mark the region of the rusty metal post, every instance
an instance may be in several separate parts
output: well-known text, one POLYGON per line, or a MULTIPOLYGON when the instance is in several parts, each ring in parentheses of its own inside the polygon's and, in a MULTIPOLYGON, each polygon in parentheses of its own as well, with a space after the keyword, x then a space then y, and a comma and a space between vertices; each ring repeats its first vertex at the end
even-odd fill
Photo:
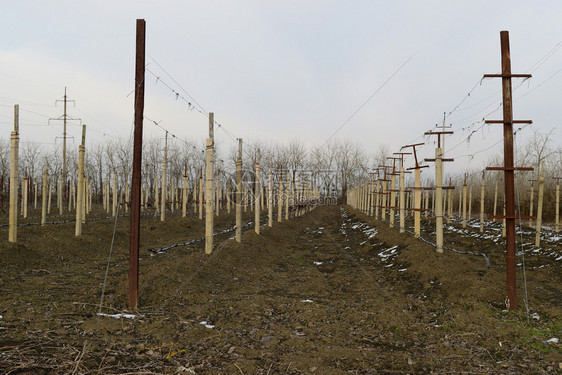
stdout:
POLYGON ((514 176, 515 170, 532 170, 532 168, 515 168, 514 163, 513 136, 513 123, 531 123, 531 121, 513 121, 512 98, 512 86, 511 81, 512 77, 529 78, 530 74, 511 74, 511 65, 509 39, 509 35, 508 31, 500 31, 502 72, 500 75, 495 74, 491 75, 483 75, 487 78, 492 77, 502 77, 503 116, 503 120, 495 121, 486 121, 486 123, 503 123, 504 149, 504 166, 500 168, 488 168, 486 169, 504 170, 505 204, 505 215, 504 215, 506 234, 506 261, 507 265, 506 269, 507 283, 507 306, 509 310, 516 310, 516 270, 515 247, 515 222, 518 217, 515 214, 515 199, 514 176))
POLYGON ((135 76, 135 98, 133 162, 131 189, 130 237, 129 266, 129 309, 136 310, 138 303, 139 250, 140 230, 140 198, 141 176, 142 148, 144 97, 145 57, 145 42, 146 24, 144 19, 137 19, 136 24, 136 53, 135 76))

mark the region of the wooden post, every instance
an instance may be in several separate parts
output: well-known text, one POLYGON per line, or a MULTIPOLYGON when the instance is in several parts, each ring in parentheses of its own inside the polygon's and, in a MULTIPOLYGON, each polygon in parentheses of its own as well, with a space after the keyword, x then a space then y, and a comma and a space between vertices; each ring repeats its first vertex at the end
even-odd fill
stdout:
POLYGON ((485 199, 484 201, 485 195, 485 173, 483 170, 482 175, 481 187, 480 202, 480 233, 484 233, 484 215, 485 199))
POLYGON ((213 249, 214 217, 214 159, 214 113, 210 112, 209 115, 209 137, 206 141, 206 159, 205 190, 205 254, 211 254, 213 249))
POLYGON ((17 216, 18 182, 18 172, 19 138, 19 105, 14 105, 14 130, 11 134, 10 172, 10 195, 9 218, 9 242, 16 243, 17 241, 17 216))
POLYGON ((242 140, 243 139, 239 138, 238 151, 238 157, 236 161, 236 204, 235 208, 236 222, 236 227, 235 238, 237 242, 241 242, 242 236, 242 201, 243 197, 242 192, 242 140))
POLYGON ((136 310, 138 303, 139 248, 140 234, 140 198, 141 178, 142 156, 142 148, 144 97, 145 61, 145 36, 146 24, 144 19, 137 19, 136 26, 136 52, 135 75, 134 139, 133 156, 133 164, 131 184, 131 199, 130 232, 129 267, 129 309, 136 310))
POLYGON ((261 189, 260 184, 260 165, 259 161, 260 157, 260 151, 258 148, 257 153, 255 168, 255 193, 254 191, 255 206, 254 225, 256 234, 260 234, 260 215, 261 211, 260 202, 261 189))
POLYGON ((544 178, 540 176, 539 181, 539 192, 537 208, 536 227, 535 247, 538 248, 540 247, 540 238, 542 222, 543 197, 544 195, 544 178))
POLYGON ((48 174, 47 165, 47 158, 45 157, 43 172, 42 185, 42 206, 41 204, 42 209, 41 224, 43 227, 46 223, 47 211, 47 172, 48 174))

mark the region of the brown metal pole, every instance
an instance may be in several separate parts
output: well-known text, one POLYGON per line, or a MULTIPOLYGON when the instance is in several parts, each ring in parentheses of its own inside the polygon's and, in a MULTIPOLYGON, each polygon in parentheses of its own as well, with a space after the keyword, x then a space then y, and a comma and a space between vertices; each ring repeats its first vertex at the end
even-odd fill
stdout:
POLYGON ((139 252, 140 218, 140 199, 141 177, 142 147, 143 114, 144 106, 144 88, 145 66, 145 38, 146 24, 144 19, 137 19, 136 34, 136 56, 135 77, 134 138, 133 163, 131 190, 130 236, 129 271, 129 308, 134 311, 137 307, 138 297, 139 252))
POLYGON ((514 179, 513 130, 512 96, 509 36, 509 31, 500 31, 500 37, 501 41, 502 67, 503 111, 504 155, 505 180, 504 178, 506 206, 506 246, 507 280, 507 288, 508 310, 516 310, 516 270, 515 247, 515 204, 514 179))

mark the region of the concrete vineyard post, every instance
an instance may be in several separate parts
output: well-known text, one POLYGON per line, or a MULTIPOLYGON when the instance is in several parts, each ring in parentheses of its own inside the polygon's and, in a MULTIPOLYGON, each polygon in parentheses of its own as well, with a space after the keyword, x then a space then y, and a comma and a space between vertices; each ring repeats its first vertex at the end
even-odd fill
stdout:
POLYGON ((188 198, 187 185, 187 168, 184 173, 183 185, 182 194, 182 217, 186 217, 187 211, 187 202, 188 198))
POLYGON ((267 201, 268 209, 268 226, 272 228, 273 218, 273 210, 272 183, 272 174, 271 167, 269 168, 268 181, 268 197, 267 201))
POLYGON ((260 234, 260 215, 261 211, 260 202, 261 189, 260 184, 260 165, 259 161, 260 157, 260 151, 258 148, 257 153, 255 168, 255 200, 254 225, 256 234, 260 234))
POLYGON ((11 134, 10 171, 10 194, 9 217, 9 242, 16 243, 17 241, 17 215, 18 183, 18 160, 19 138, 18 131, 19 123, 18 125, 19 107, 17 104, 14 109, 15 130, 11 134))
POLYGON ((468 207, 467 216, 467 220, 470 220, 472 215, 472 186, 469 186, 468 191, 468 207))
POLYGON ((43 227, 46 223, 47 209, 47 172, 48 174, 47 165, 47 158, 45 157, 42 180, 42 206, 41 204, 42 209, 41 224, 43 227))
POLYGON ((59 209, 59 215, 62 216, 63 212, 63 183, 62 176, 58 176, 57 193, 57 206, 59 209))
MULTIPOLYGON (((530 205, 529 212, 529 216, 532 217, 534 212, 534 181, 531 181, 530 195, 529 197, 530 205)), ((533 223, 533 219, 529 219, 528 226, 531 227, 532 227, 533 223)))
POLYGON ((84 146, 83 144, 79 146, 78 178, 78 187, 77 196, 78 198, 76 208, 75 236, 80 236, 82 233, 82 216, 84 193, 84 180, 83 176, 84 170, 84 146))
POLYGON ((242 234, 242 227, 241 229, 242 221, 242 201, 243 197, 242 192, 242 140, 243 139, 239 138, 238 151, 238 157, 236 161, 236 192, 235 219, 236 227, 235 238, 237 242, 241 242, 242 234))
POLYGON ((200 171, 199 182, 199 219, 203 220, 203 183, 202 170, 200 171))
POLYGON ((220 185, 219 187, 220 181, 219 171, 217 169, 216 176, 216 181, 214 195, 215 193, 215 216, 219 217, 221 200, 220 197, 220 185))
POLYGON ((117 206, 118 202, 117 201, 118 197, 117 190, 117 181, 116 174, 114 171, 113 176, 113 190, 112 209, 112 216, 116 216, 117 214, 117 206))
POLYGON ((555 230, 556 232, 560 231, 560 180, 557 176, 556 181, 556 204, 555 208, 556 212, 555 214, 556 218, 555 230))
POLYGON ((390 227, 394 227, 395 213, 396 192, 395 193, 396 174, 393 167, 393 171, 391 175, 390 190, 390 202, 389 206, 390 206, 389 220, 390 224, 389 225, 390 227))
POLYGON ((448 195, 447 193, 448 199, 448 215, 447 222, 450 223, 452 217, 453 207, 453 192, 452 188, 451 179, 449 181, 449 185, 451 188, 451 190, 448 190, 448 195))
POLYGON ((536 226, 535 247, 538 248, 540 247, 540 238, 542 222, 543 201, 544 193, 544 178, 540 176, 539 183, 539 189, 537 207, 536 226))
POLYGON ((400 233, 404 233, 405 231, 405 187, 404 174, 404 170, 403 166, 400 167, 399 184, 399 202, 400 224, 400 230, 399 228, 400 233))
POLYGON ((421 168, 415 168, 415 179, 414 202, 414 231, 417 237, 419 237, 421 233, 421 224, 420 226, 421 218, 421 168))
POLYGON ((38 184, 35 180, 34 183, 34 207, 35 211, 37 209, 38 195, 38 184))
POLYGON ((286 191, 284 199, 285 209, 285 220, 289 220, 289 201, 290 181, 289 174, 287 171, 287 175, 286 180, 287 181, 286 186, 286 191))
POLYGON ((47 213, 50 214, 52 201, 52 178, 49 178, 48 196, 48 206, 47 213))
POLYGON ((25 176, 22 182, 22 214, 23 218, 27 218, 28 195, 28 184, 29 180, 27 176, 25 176))
POLYGON ((155 198, 154 202, 155 206, 154 207, 157 212, 161 211, 160 210, 160 206, 159 189, 159 182, 158 177, 156 174, 154 178, 155 179, 154 184, 154 194, 155 198))
POLYGON ((435 150, 435 171, 436 175, 435 180, 436 187, 435 194, 435 205, 436 227, 436 251, 439 253, 443 253, 443 205, 442 192, 443 178, 442 149, 438 147, 435 150))
POLYGON ((211 254, 213 249, 214 213, 214 159, 213 161, 214 153, 214 137, 213 133, 214 119, 214 113, 210 112, 209 115, 209 137, 206 141, 206 162, 205 185, 205 254, 211 254))
POLYGON ((480 233, 483 233, 484 229, 484 211, 485 199, 484 201, 485 195, 485 176, 483 171, 482 176, 481 186, 480 201, 480 233))
MULTIPOLYGON (((494 217, 497 216, 497 212, 498 194, 498 182, 496 179, 495 184, 494 201, 493 211, 493 215, 494 217)), ((492 220, 496 221, 496 217, 492 220)))
POLYGON ((168 132, 166 131, 165 145, 164 152, 164 159, 162 165, 162 175, 161 196, 160 217, 160 221, 164 222, 165 220, 166 211, 167 193, 167 176, 166 172, 167 166, 167 140, 168 132))
POLYGON ((278 216, 277 220, 278 222, 282 222, 282 217, 283 203, 283 173, 281 169, 279 181, 278 196, 278 216))

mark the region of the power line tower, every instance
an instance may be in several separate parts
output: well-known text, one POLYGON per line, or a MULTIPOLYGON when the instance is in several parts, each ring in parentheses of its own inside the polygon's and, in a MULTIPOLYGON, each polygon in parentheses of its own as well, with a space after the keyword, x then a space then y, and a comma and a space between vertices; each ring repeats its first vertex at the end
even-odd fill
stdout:
MULTIPOLYGON (((69 100, 66 91, 66 86, 65 89, 63 99, 55 100, 55 107, 58 102, 63 102, 63 115, 57 118, 49 118, 49 123, 52 121, 63 121, 63 140, 62 173, 62 180, 64 185, 66 186, 66 176, 67 172, 66 165, 66 151, 67 129, 67 121, 80 121, 81 124, 81 118, 72 118, 67 115, 67 103, 72 102, 74 105, 75 101, 73 100, 69 100)), ((66 191, 64 191, 64 197, 66 197, 66 191)))

